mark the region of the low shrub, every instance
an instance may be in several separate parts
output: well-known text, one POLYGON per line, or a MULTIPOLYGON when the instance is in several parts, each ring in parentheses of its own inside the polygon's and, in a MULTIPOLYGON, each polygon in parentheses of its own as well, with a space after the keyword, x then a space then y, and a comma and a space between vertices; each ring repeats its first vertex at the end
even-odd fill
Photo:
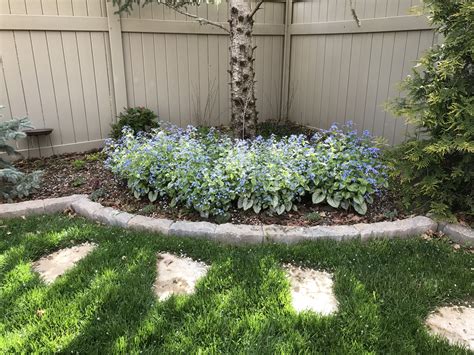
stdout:
POLYGON ((85 159, 89 162, 94 162, 102 160, 106 159, 105 158, 105 156, 102 151, 98 151, 96 152, 90 153, 86 155, 85 159))
POLYGON ((148 216, 146 215, 151 215, 152 213, 156 211, 157 208, 156 205, 152 204, 149 204, 143 207, 139 210, 138 214, 148 216))
POLYGON ((108 140, 105 150, 108 156, 106 166, 114 173, 127 181, 136 198, 147 195, 151 203, 161 196, 170 197, 172 207, 179 204, 199 211, 202 217, 215 216, 226 216, 229 209, 233 204, 244 211, 252 208, 255 213, 265 210, 279 214, 295 209, 298 202, 306 195, 311 195, 314 204, 326 202, 333 207, 346 209, 353 208, 360 214, 366 214, 368 204, 372 203, 374 194, 386 185, 386 174, 384 166, 379 159, 379 149, 375 147, 367 131, 360 137, 348 127, 343 130, 334 125, 330 130, 318 132, 309 140, 303 135, 295 135, 278 139, 273 136, 268 139, 258 137, 254 140, 234 140, 224 135, 217 134, 211 129, 207 135, 200 135, 193 126, 185 130, 172 128, 155 132, 151 135, 143 134, 134 135, 130 129, 124 128, 123 138, 117 141, 108 140))
POLYGON ((118 121, 112 125, 111 130, 110 137, 114 139, 119 139, 121 136, 123 127, 128 126, 135 134, 139 132, 150 132, 153 128, 157 128, 159 125, 157 121, 157 115, 151 110, 147 108, 141 107, 133 107, 131 108, 126 108, 124 112, 120 113, 118 117, 118 121))
POLYGON ((81 159, 77 159, 72 162, 72 166, 77 170, 80 170, 84 168, 86 164, 86 161, 81 159))
POLYGON ((80 176, 76 178, 72 181, 71 185, 74 187, 79 187, 85 184, 86 181, 84 177, 80 176))
POLYGON ((107 194, 107 192, 105 188, 102 187, 95 190, 91 193, 89 197, 92 201, 97 202, 102 198, 106 196, 107 194))
POLYGON ((321 214, 317 212, 311 212, 307 214, 306 215, 306 219, 311 222, 319 222, 322 218, 321 214))

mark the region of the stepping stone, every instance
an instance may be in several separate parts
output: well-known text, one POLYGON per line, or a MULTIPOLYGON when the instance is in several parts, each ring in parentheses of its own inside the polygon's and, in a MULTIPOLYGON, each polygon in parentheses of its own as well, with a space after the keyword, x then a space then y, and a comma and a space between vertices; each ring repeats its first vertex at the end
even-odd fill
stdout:
POLYGON ((297 312, 308 311, 312 311, 324 315, 329 315, 336 312, 338 308, 338 304, 333 291, 333 285, 332 274, 307 268, 302 268, 290 265, 285 265, 284 267, 290 282, 291 288, 292 306, 297 312))
POLYGON ((40 259, 33 263, 33 270, 39 273, 41 278, 45 283, 49 284, 53 283, 56 279, 70 269, 74 267, 77 262, 85 257, 97 247, 97 244, 87 242, 73 247, 62 249, 40 259))
POLYGON ((460 345, 474 351, 474 308, 459 306, 454 306, 452 307, 443 307, 439 308, 427 318, 426 323, 431 334, 440 336, 446 338, 450 344, 460 345))
POLYGON ((194 292, 197 281, 207 273, 209 266, 202 262, 195 261, 190 258, 177 256, 169 253, 159 253, 157 257, 157 277, 153 287, 155 293, 161 302, 174 294, 191 294, 194 292))

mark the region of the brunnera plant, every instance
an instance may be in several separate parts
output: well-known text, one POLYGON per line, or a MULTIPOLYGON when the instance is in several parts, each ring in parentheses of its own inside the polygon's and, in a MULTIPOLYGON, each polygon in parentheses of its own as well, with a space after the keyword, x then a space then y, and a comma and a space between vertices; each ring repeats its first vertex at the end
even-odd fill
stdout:
POLYGON ((395 114, 406 118, 416 129, 414 137, 395 149, 395 169, 392 177, 401 183, 400 188, 406 205, 430 211, 440 216, 449 216, 452 212, 462 211, 473 215, 474 207, 473 185, 474 166, 474 2, 462 0, 424 0, 432 22, 444 39, 441 44, 433 46, 419 61, 412 73, 402 84, 402 90, 406 93, 405 97, 393 100, 389 106, 395 114))
POLYGON ((108 140, 105 150, 108 156, 106 164, 113 173, 126 180, 136 198, 147 197, 152 203, 160 196, 170 198, 172 206, 180 205, 198 211, 202 217, 216 216, 224 220, 232 206, 245 210, 251 209, 256 213, 267 210, 271 213, 280 214, 294 210, 304 196, 310 196, 314 204, 326 203, 334 208, 353 209, 360 214, 365 214, 375 194, 386 186, 386 176, 385 167, 379 158, 379 148, 375 147, 367 131, 360 137, 354 130, 343 130, 333 125, 330 130, 318 132, 310 139, 303 135, 294 135, 277 139, 274 135, 267 139, 258 136, 255 140, 233 140, 227 136, 218 134, 212 128, 206 135, 200 134, 196 128, 190 126, 185 130, 174 127, 158 131, 148 135, 141 133, 135 136, 130 129, 125 128, 121 140, 108 140))

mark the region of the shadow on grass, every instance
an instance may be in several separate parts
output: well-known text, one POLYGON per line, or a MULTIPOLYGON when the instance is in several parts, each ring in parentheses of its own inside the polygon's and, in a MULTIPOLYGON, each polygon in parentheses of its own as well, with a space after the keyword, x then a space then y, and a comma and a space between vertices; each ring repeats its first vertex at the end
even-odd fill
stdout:
POLYGON ((385 352, 407 353, 420 352, 464 353, 459 349, 429 336, 421 325, 426 314, 438 304, 472 298, 472 255, 455 252, 445 242, 416 240, 395 242, 341 243, 325 242, 292 246, 271 246, 248 248, 225 247, 208 242, 164 237, 109 228, 62 216, 50 216, 6 222, 10 234, 0 237, 0 352, 41 352, 126 353, 141 351, 152 353, 240 352, 253 353, 334 352, 338 353, 385 352), (340 304, 338 314, 328 317, 321 317, 311 313, 295 314, 291 308, 288 283, 280 266, 283 261, 335 272, 335 291, 340 304), (211 268, 206 276, 198 283, 196 293, 190 296, 175 296, 163 302, 157 301, 151 290, 156 274, 156 254, 159 250, 182 254, 210 263, 211 268), (30 269, 31 262, 52 251, 85 241, 93 241, 100 246, 49 287, 44 285, 30 269))

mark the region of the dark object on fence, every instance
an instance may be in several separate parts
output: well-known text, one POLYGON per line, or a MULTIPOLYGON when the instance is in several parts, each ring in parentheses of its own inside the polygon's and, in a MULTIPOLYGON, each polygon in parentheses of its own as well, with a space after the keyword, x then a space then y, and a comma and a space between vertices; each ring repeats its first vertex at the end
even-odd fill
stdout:
POLYGON ((41 159, 41 153, 41 148, 39 140, 40 135, 41 136, 48 136, 53 153, 54 155, 54 150, 51 138, 51 134, 54 130, 51 128, 43 128, 39 129, 34 129, 24 130, 23 132, 27 135, 28 153, 28 159, 30 156, 30 149, 29 138, 32 137, 36 137, 38 149, 39 149, 39 155, 41 159))

